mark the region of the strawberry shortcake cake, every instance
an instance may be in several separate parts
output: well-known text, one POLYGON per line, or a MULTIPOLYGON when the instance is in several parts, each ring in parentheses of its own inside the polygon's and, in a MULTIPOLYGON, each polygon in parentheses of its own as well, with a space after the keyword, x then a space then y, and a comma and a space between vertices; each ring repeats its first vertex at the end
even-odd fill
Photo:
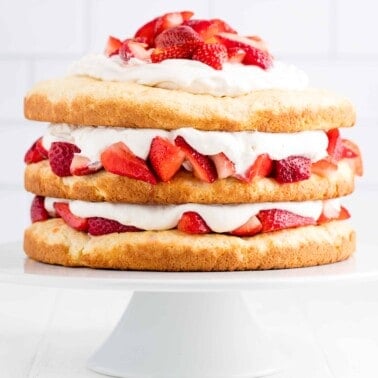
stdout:
POLYGON ((219 19, 195 19, 191 11, 164 14, 143 25, 133 37, 122 40, 110 36, 104 54, 90 54, 71 65, 68 77, 39 83, 25 96, 25 118, 49 123, 46 133, 34 143, 26 153, 25 188, 35 195, 31 207, 32 225, 25 230, 24 249, 28 257, 50 264, 131 270, 188 271, 224 271, 304 267, 340 261, 349 257, 355 251, 355 232, 348 223, 349 212, 342 204, 342 197, 353 192, 355 175, 362 175, 362 163, 357 145, 341 136, 340 128, 353 126, 355 119, 354 107, 347 99, 326 91, 308 87, 308 77, 298 68, 275 59, 260 36, 240 36, 230 25, 219 19))

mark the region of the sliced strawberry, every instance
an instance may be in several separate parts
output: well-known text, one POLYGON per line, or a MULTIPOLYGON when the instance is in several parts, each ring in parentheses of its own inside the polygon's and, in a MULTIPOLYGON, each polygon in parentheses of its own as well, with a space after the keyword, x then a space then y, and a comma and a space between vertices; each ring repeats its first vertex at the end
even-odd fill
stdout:
POLYGON ((195 19, 189 19, 191 20, 184 21, 183 25, 186 25, 190 27, 194 30, 202 37, 205 42, 210 43, 218 42, 217 35, 222 32, 235 33, 237 32, 230 27, 227 23, 222 20, 218 19, 207 20, 195 19))
POLYGON ((103 151, 101 155, 101 161, 103 166, 106 171, 123 176, 126 176, 137 180, 141 180, 153 184, 157 183, 156 179, 148 167, 144 160, 134 155, 132 151, 122 142, 113 144, 103 151))
POLYGON ((148 61, 150 60, 150 51, 147 50, 147 44, 143 43, 137 42, 134 40, 130 39, 126 39, 122 44, 119 49, 119 57, 126 62, 130 60, 133 57, 137 58, 141 60, 148 61))
POLYGON ((191 57, 197 45, 189 44, 187 45, 172 46, 165 48, 156 48, 152 51, 151 58, 152 63, 158 63, 164 60, 171 59, 187 59, 191 57))
POLYGON ((194 60, 196 60, 208 65, 213 68, 217 70, 221 70, 224 62, 228 59, 227 49, 222 44, 216 43, 209 44, 204 44, 198 47, 194 52, 192 58, 194 60))
POLYGON ((214 163, 217 173, 219 179, 223 179, 234 175, 235 173, 235 166, 233 162, 229 160, 227 156, 223 153, 218 153, 218 154, 210 156, 211 159, 214 163))
POLYGON ((201 154, 190 146, 183 137, 177 136, 174 143, 184 151, 186 159, 188 160, 193 168, 194 174, 199 179, 210 183, 215 181, 217 178, 216 168, 215 168, 214 164, 210 158, 206 156, 201 154))
POLYGON ((329 157, 326 158, 318 161, 314 163, 312 163, 311 168, 311 172, 318 175, 323 177, 327 177, 330 173, 335 172, 337 169, 337 164, 333 163, 329 157))
POLYGON ((37 139, 30 148, 29 148, 24 157, 24 162, 27 164, 36 163, 40 161, 45 160, 47 157, 48 152, 45 150, 42 144, 42 137, 38 139, 37 139))
POLYGON ((363 164, 361 155, 359 147, 355 143, 351 141, 346 139, 342 139, 343 150, 342 154, 342 158, 346 159, 346 160, 349 164, 355 173, 356 175, 361 176, 363 175, 363 164))
POLYGON ((246 37, 240 36, 236 34, 230 33, 219 33, 218 38, 228 49, 237 47, 243 49, 246 54, 244 58, 243 63, 247 65, 255 65, 260 67, 263 69, 268 69, 273 65, 273 61, 272 57, 266 49, 266 45, 265 44, 260 37, 255 36, 253 37, 246 37))
POLYGON ((74 153, 79 153, 80 149, 75 145, 70 143, 64 142, 52 142, 48 155, 50 164, 52 170, 56 175, 61 177, 70 176, 71 174, 70 170, 70 166, 74 156, 74 153))
POLYGON ((301 156, 288 156, 290 157, 281 160, 275 161, 274 166, 274 176, 279 183, 289 183, 296 182, 308 179, 311 175, 311 159, 301 156))
POLYGON ((88 219, 88 233, 94 236, 102 235, 106 234, 115 233, 129 232, 140 231, 137 227, 124 225, 114 220, 98 217, 92 217, 88 219))
POLYGON ((79 176, 91 174, 96 172, 101 169, 102 166, 100 162, 92 162, 87 158, 83 156, 78 155, 74 155, 70 167, 70 171, 72 175, 79 176))
POLYGON ((31 220, 34 224, 34 222, 43 221, 49 219, 50 217, 44 205, 44 197, 40 196, 35 196, 32 202, 30 212, 31 216, 31 220))
POLYGON ((254 163, 248 168, 244 175, 235 175, 236 178, 245 182, 250 183, 254 178, 261 177, 265 177, 269 176, 272 171, 273 167, 273 162, 270 158, 268 154, 260 154, 256 159, 254 163))
POLYGON ((277 209, 270 210, 263 210, 259 212, 258 217, 262 224, 262 232, 269 232, 284 229, 296 227, 316 224, 315 220, 310 217, 304 217, 293 213, 289 211, 277 209))
POLYGON ((258 233, 262 230, 262 225, 260 221, 257 217, 258 216, 252 216, 247 222, 238 228, 229 233, 238 236, 250 236, 254 235, 258 233))
POLYGON ((342 151, 342 158, 353 158, 361 155, 359 147, 353 142, 347 139, 342 139, 343 150, 342 151))
POLYGON ((189 26, 180 25, 166 30, 156 37, 155 44, 157 48, 164 48, 168 47, 181 45, 192 44, 196 46, 203 43, 203 40, 200 35, 189 26))
POLYGON ((88 229, 88 220, 89 219, 76 216, 70 211, 69 204, 67 203, 59 202, 55 202, 54 204, 54 208, 57 214, 58 215, 64 220, 66 224, 78 231, 87 231, 88 229))
POLYGON ((331 161, 336 164, 342 158, 343 148, 342 140, 338 129, 332 129, 328 131, 327 130, 327 135, 329 143, 328 144, 327 151, 330 157, 331 157, 331 161))
POLYGON ((185 21, 190 19, 193 15, 194 13, 190 11, 180 11, 182 12, 178 12, 168 13, 158 18, 155 25, 155 36, 157 36, 165 30, 180 25, 185 21))
POLYGON ((233 63, 242 63, 244 59, 246 54, 245 50, 242 49, 238 47, 233 47, 228 49, 228 62, 233 63))
POLYGON ((212 231, 211 230, 203 219, 198 213, 194 212, 185 212, 180 219, 177 225, 177 229, 180 231, 192 234, 204 234, 209 233, 212 231))
POLYGON ((156 25, 158 18, 155 18, 147 23, 137 30, 134 37, 135 39, 139 39, 142 38, 149 47, 153 47, 154 46, 155 32, 156 25))
POLYGON ((343 220, 348 219, 350 218, 350 214, 348 210, 345 208, 341 206, 340 210, 337 214, 330 216, 329 217, 329 213, 327 217, 323 211, 319 218, 317 222, 319 224, 323 224, 333 220, 343 220))
POLYGON ((110 56, 118 54, 119 50, 120 46, 121 48, 122 43, 119 39, 112 36, 109 36, 105 50, 105 53, 109 58, 110 56))
POLYGON ((181 148, 173 144, 166 139, 158 136, 152 140, 151 147, 149 154, 149 158, 152 166, 156 172, 163 182, 169 181, 176 173, 180 168, 185 158, 185 153, 181 149, 181 148))

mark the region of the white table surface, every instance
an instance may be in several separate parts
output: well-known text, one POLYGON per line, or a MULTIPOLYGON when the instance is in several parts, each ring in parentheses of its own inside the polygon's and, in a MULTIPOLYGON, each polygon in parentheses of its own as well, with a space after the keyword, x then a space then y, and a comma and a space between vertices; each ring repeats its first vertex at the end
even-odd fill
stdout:
MULTIPOLYGON (((0 377, 11 378, 100 377, 85 368, 86 360, 105 338, 117 322, 131 296, 131 292, 121 292, 85 290, 67 290, 0 284, 0 377)), ((298 355, 298 365, 306 368, 306 378, 376 378, 378 374, 377 360, 378 354, 378 284, 361 282, 352 286, 268 291, 258 291, 248 294, 253 308, 263 325, 277 332, 277 342, 283 343, 285 339, 298 340, 298 349, 292 351, 298 355)), ((28 196, 9 190, 2 193, 0 205, 7 218, 0 221, 0 242, 15 240, 27 223, 28 196)), ((373 217, 367 222, 366 213, 377 214, 378 202, 374 191, 359 193, 358 198, 348 200, 355 224, 364 241, 378 245, 378 235, 373 217)))

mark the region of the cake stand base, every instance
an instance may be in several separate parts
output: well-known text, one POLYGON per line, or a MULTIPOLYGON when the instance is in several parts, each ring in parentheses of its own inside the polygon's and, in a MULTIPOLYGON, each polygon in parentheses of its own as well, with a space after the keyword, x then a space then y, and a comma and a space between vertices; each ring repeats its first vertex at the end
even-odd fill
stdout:
POLYGON ((157 378, 219 378, 264 377, 273 375, 282 370, 281 358, 265 333, 254 320, 240 291, 225 292, 136 292, 118 324, 112 333, 100 348, 89 360, 88 367, 95 372, 117 377, 140 378, 152 377, 157 378))

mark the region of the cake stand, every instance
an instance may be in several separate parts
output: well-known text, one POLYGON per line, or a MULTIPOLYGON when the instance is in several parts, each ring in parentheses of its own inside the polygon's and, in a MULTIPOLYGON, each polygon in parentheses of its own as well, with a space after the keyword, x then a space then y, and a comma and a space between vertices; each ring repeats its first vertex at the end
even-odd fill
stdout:
POLYGON ((76 268, 67 268, 42 264, 26 258, 23 253, 21 243, 0 244, 0 281, 11 283, 65 288, 125 290, 133 290, 134 294, 120 321, 106 341, 89 360, 88 367, 95 372, 117 377, 144 378, 230 378, 280 376, 290 366, 290 361, 278 344, 255 320, 253 314, 253 304, 247 304, 241 292, 246 290, 291 288, 313 285, 343 284, 378 279, 378 256, 373 245, 360 245, 356 254, 348 260, 340 263, 310 268, 269 271, 206 273, 129 272, 76 268))

